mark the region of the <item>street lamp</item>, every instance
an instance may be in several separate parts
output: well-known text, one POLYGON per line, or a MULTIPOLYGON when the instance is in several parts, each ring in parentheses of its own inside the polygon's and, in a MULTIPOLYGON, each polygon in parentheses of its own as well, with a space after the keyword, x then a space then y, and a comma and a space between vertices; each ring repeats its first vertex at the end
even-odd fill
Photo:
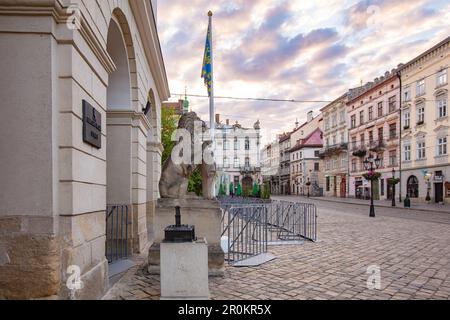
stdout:
POLYGON ((392 168, 392 179, 391 183, 392 187, 392 207, 395 207, 396 206, 395 199, 395 188, 396 184, 394 183, 395 179, 395 168, 392 168))
MULTIPOLYGON (((372 176, 374 174, 374 170, 378 169, 379 168, 381 163, 381 159, 377 157, 377 158, 374 159, 372 155, 368 155, 370 156, 364 160, 366 161, 363 162, 365 170, 369 172, 372 176)), ((373 181, 374 181, 373 177, 370 177, 371 185, 371 195, 370 212, 369 217, 375 217, 375 212, 373 200, 373 181)))

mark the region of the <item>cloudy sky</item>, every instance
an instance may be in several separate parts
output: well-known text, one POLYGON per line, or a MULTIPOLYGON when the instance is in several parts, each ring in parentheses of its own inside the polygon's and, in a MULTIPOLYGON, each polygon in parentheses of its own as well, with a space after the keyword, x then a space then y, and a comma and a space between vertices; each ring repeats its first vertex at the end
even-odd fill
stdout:
MULTIPOLYGON (((173 93, 183 93, 186 85, 189 94, 206 94, 206 89, 200 77, 208 19, 207 10, 213 10, 214 66, 215 94, 219 96, 249 97, 322 101, 334 100, 350 88, 372 80, 401 63, 405 63, 435 44, 450 35, 450 1, 401 0, 347 1, 339 0, 319 1, 293 0, 219 0, 159 0, 158 5, 158 26, 165 63, 173 99, 180 98, 173 93)), ((296 117, 302 124, 309 110, 316 112, 327 103, 315 102, 304 103, 243 101, 216 99, 216 112, 221 114, 222 119, 229 118, 234 124, 236 120, 245 125, 251 125, 259 118, 264 129, 264 143, 274 138, 276 133, 293 129, 296 117)), ((204 120, 208 120, 208 99, 189 98, 192 107, 204 120)))

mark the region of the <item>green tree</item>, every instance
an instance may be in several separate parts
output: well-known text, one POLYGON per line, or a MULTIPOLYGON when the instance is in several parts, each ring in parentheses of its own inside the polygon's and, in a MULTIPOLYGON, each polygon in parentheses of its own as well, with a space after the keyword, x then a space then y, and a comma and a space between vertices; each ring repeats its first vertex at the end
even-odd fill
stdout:
MULTIPOLYGON (((169 158, 176 143, 176 141, 172 141, 172 136, 174 132, 178 126, 179 116, 175 114, 174 109, 170 108, 162 108, 161 113, 161 126, 162 124, 161 140, 164 150, 162 156, 162 163, 164 164, 169 158)), ((202 194, 202 179, 200 171, 200 168, 197 168, 189 178, 188 188, 188 192, 193 192, 200 197, 202 194)))
POLYGON ((177 128, 179 117, 175 115, 174 109, 170 108, 161 108, 161 124, 162 128, 161 135, 161 141, 164 148, 162 156, 162 164, 164 164, 170 156, 173 148, 177 142, 172 141, 172 136, 174 132, 177 128))

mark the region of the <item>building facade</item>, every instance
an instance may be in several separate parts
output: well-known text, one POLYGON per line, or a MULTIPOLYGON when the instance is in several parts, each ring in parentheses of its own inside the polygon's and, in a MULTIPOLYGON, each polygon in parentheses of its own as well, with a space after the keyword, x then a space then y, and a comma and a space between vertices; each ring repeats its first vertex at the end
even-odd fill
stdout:
POLYGON ((280 166, 280 155, 278 139, 269 144, 264 147, 261 153, 261 173, 264 184, 268 183, 271 194, 279 194, 279 183, 278 179, 280 166))
POLYGON ((323 196, 323 191, 322 183, 323 179, 323 169, 321 172, 319 152, 323 146, 322 132, 318 127, 304 139, 299 139, 295 145, 290 150, 291 195, 300 195, 323 196))
POLYGON ((408 194, 412 201, 424 202, 429 201, 437 203, 450 203, 450 166, 448 146, 450 124, 449 120, 448 101, 450 87, 448 80, 448 75, 450 63, 450 37, 403 65, 399 69, 402 85, 402 136, 401 143, 402 157, 401 188, 403 197, 408 194))
MULTIPOLYGON (((390 72, 386 72, 384 76, 377 78, 372 82, 365 85, 362 91, 358 90, 349 98, 347 105, 350 151, 349 165, 350 169, 349 197, 366 198, 371 194, 370 187, 371 183, 363 178, 363 174, 367 172, 364 167, 363 161, 370 155, 381 159, 381 166, 376 170, 382 175, 374 185, 373 195, 375 199, 392 199, 394 185, 390 183, 393 168, 396 172, 398 178, 400 150, 400 119, 399 112, 400 90, 400 80, 395 69, 390 72)), ((399 185, 395 186, 398 196, 399 185)))
POLYGON ((348 93, 346 93, 320 110, 323 116, 323 136, 324 146, 320 151, 320 157, 322 161, 322 168, 324 171, 324 179, 323 183, 324 189, 324 196, 335 197, 347 197, 348 191, 348 180, 349 176, 348 167, 348 140, 347 117, 347 108, 346 104, 348 99, 348 93))
POLYGON ((130 234, 125 245, 134 253, 144 252, 148 244, 155 204, 159 196, 158 184, 161 170, 160 110, 162 101, 169 99, 169 89, 156 26, 154 1, 80 1, 35 0, 31 1, 3 1, 0 7, 0 45, 2 53, 0 68, 9 77, 1 79, 0 90, 3 115, 0 119, 1 136, 0 151, 1 156, 0 171, 3 185, 0 199, 0 298, 46 298, 51 297, 89 299, 101 297, 108 287, 108 264, 105 247, 108 235, 107 214, 112 205, 119 205, 127 208, 129 214, 130 234), (66 283, 71 275, 83 284, 82 289, 74 291, 66 283))
POLYGON ((237 122, 231 126, 228 119, 225 124, 220 123, 220 119, 218 115, 216 117, 216 147, 215 154, 217 169, 217 174, 216 193, 219 194, 221 184, 227 194, 230 194, 230 183, 236 195, 238 185, 240 183, 244 196, 252 192, 254 183, 262 184, 260 157, 260 144, 261 138, 259 120, 254 124, 253 128, 247 128, 243 127, 237 122))
POLYGON ((280 163, 278 181, 279 191, 278 195, 287 195, 291 194, 290 183, 290 159, 291 139, 290 141, 291 132, 287 132, 289 133, 284 133, 279 136, 278 145, 279 143, 280 163))

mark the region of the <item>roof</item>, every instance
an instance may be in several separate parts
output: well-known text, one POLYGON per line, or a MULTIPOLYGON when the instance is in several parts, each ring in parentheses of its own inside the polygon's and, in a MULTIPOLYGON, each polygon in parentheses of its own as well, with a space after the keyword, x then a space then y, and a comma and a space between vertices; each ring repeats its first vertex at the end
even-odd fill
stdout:
POLYGON ((295 146, 290 149, 291 152, 296 151, 303 148, 319 148, 323 147, 322 131, 318 128, 305 138, 298 141, 295 146))
POLYGON ((281 135, 280 135, 279 139, 279 143, 283 142, 289 139, 292 133, 293 132, 287 132, 289 133, 284 133, 281 135))
POLYGON ((400 66, 399 66, 398 70, 400 73, 404 69, 408 67, 416 62, 422 58, 450 41, 450 36, 449 36, 434 46, 424 52, 408 62, 407 63, 400 66))

